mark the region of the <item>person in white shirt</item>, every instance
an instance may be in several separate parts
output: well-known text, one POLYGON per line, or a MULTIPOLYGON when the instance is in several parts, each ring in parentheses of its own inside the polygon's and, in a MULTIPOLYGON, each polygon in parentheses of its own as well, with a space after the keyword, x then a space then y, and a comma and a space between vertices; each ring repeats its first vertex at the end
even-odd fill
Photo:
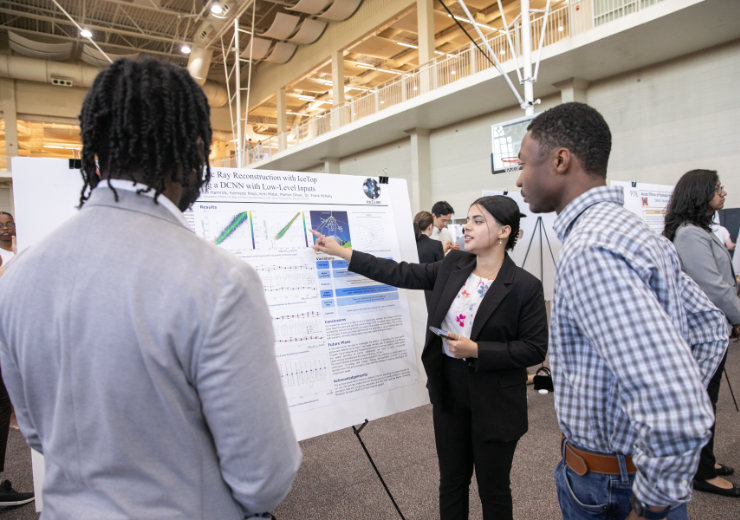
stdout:
POLYGON ((721 225, 717 223, 713 223, 709 226, 712 231, 720 240, 727 248, 728 250, 733 251, 736 247, 731 238, 731 235, 728 229, 721 225))
POLYGON ((458 250, 459 246, 453 240, 447 226, 451 221, 454 210, 450 204, 445 201, 437 201, 432 208, 432 213, 434 221, 434 227, 430 238, 440 241, 443 245, 445 255, 451 250, 458 250))

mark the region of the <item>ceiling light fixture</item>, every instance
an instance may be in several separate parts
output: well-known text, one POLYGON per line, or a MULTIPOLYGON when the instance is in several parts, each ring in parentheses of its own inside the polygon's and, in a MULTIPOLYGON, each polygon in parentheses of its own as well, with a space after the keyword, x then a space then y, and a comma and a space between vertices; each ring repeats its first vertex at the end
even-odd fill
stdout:
POLYGON ((217 1, 213 1, 210 7, 210 11, 214 14, 218 15, 223 13, 223 8, 219 2, 217 1))
POLYGON ((300 95, 295 96, 299 99, 309 101, 315 101, 315 98, 313 97, 301 95, 300 95))
POLYGON ((187 44, 183 44, 180 49, 182 53, 186 54, 190 54, 191 52, 191 48, 187 44))
POLYGON ((399 72, 391 70, 379 68, 375 69, 375 70, 387 73, 395 74, 400 75, 404 73, 400 72, 399 72))
POLYGON ((455 69, 454 71, 453 69, 451 72, 452 75, 455 75, 456 73, 455 69))
POLYGON ((80 36, 84 37, 89 39, 92 38, 92 32, 88 29, 85 28, 80 31, 80 36))
POLYGON ((418 49, 418 46, 402 42, 395 42, 399 45, 410 48, 417 49, 418 49))
POLYGON ((371 69, 375 69, 375 67, 373 66, 368 65, 364 64, 359 64, 358 62, 357 66, 361 68, 371 69))
POLYGON ((562 27, 561 25, 559 28, 558 26, 558 31, 561 31, 561 33, 564 29, 563 25, 562 27))

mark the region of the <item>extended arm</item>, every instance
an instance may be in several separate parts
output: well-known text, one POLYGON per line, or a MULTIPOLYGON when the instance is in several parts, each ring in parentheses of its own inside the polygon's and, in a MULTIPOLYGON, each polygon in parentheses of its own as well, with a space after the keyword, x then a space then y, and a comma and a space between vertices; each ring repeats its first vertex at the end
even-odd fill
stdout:
POLYGON ((349 262, 349 270, 378 282, 384 283, 398 288, 432 290, 436 280, 439 262, 427 264, 411 264, 404 262, 399 263, 392 260, 378 258, 374 256, 342 247, 333 239, 312 230, 311 231, 318 239, 313 249, 333 256, 337 256, 349 262))
POLYGON ((633 460, 638 470, 632 492, 647 505, 662 507, 688 501, 701 449, 708 439, 714 418, 709 400, 690 350, 679 331, 658 301, 653 291, 622 257, 597 246, 593 246, 573 258, 562 275, 561 286, 569 288, 564 296, 573 310, 578 326, 614 376, 619 390, 619 404, 638 435, 633 460))
POLYGON ((674 244, 684 270, 698 285, 712 303, 718 307, 732 324, 740 324, 740 300, 737 296, 736 289, 727 283, 718 269, 711 247, 712 238, 709 233, 695 226, 689 226, 679 229, 674 240, 674 244))
POLYGON ((518 327, 520 337, 516 340, 507 342, 490 342, 478 341, 478 354, 477 371, 504 370, 527 367, 541 363, 546 356, 548 344, 548 335, 547 316, 543 292, 541 284, 533 285, 521 308, 518 327))
POLYGON ((216 447, 223 477, 246 515, 270 511, 280 503, 289 491, 301 460, 301 453, 294 435, 275 357, 274 340, 270 317, 261 282, 256 274, 246 265, 229 273, 233 281, 222 293, 213 311, 213 316, 205 342, 195 356, 194 381, 202 403, 202 408, 216 447))

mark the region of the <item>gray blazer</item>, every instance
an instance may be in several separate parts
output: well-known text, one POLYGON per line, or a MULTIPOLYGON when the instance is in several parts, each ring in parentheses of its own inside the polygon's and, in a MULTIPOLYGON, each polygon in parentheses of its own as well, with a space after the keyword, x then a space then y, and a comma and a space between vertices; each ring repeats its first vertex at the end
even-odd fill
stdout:
POLYGON ((0 279, 0 357, 2 373, 27 443, 46 456, 43 518, 87 520, 242 519, 246 514, 272 510, 287 495, 302 458, 292 428, 275 356, 273 330, 260 279, 252 268, 228 252, 197 237, 168 210, 148 197, 119 189, 117 203, 110 188, 100 186, 78 214, 56 230, 53 235, 18 256, 0 279))
POLYGON ((725 245, 721 243, 715 234, 707 231, 695 225, 685 224, 678 229, 673 241, 676 248, 684 271, 695 281, 708 297, 725 315, 732 325, 740 323, 740 300, 737 295, 737 284, 730 254, 725 245))

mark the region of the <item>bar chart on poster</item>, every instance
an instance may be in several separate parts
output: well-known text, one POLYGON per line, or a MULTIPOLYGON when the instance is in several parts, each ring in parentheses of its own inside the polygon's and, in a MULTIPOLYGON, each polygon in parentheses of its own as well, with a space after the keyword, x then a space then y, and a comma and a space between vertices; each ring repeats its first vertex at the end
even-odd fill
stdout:
POLYGON ((357 423, 350 417, 373 399, 386 407, 400 396, 402 401, 424 403, 427 398, 419 390, 420 374, 408 297, 405 292, 352 273, 346 261, 313 252, 311 229, 333 238, 345 248, 354 248, 385 258, 402 259, 401 243, 412 244, 410 226, 397 226, 397 222, 411 222, 405 183, 379 185, 376 180, 358 177, 220 168, 213 171, 213 180, 187 216, 197 234, 206 240, 227 249, 252 266, 261 278, 275 334, 275 349, 283 386, 299 438, 305 438, 357 423), (408 220, 400 218, 399 205, 408 215, 408 220), (388 392, 394 394, 394 399, 386 400, 388 392))

